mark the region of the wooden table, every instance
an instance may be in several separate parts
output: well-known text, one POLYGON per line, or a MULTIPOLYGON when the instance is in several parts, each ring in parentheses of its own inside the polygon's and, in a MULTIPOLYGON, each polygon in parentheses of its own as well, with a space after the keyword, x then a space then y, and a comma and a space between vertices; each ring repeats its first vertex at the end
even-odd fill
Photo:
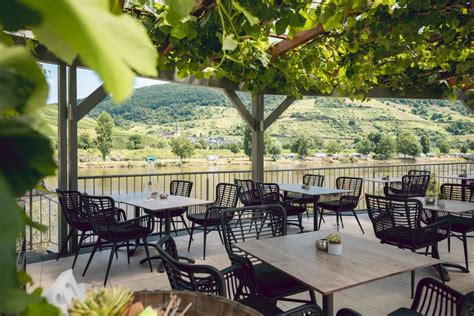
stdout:
MULTIPOLYGON (((165 199, 149 199, 147 193, 140 192, 136 193, 121 194, 112 196, 115 201, 135 207, 135 217, 140 217, 140 209, 144 209, 147 214, 153 215, 154 213, 165 212, 165 235, 170 235, 170 210, 192 206, 201 205, 206 205, 212 203, 211 201, 204 200, 188 197, 174 195, 170 195, 165 199)), ((139 240, 136 240, 136 246, 133 252, 135 252, 139 244, 139 240)), ((157 257, 153 257, 149 259, 154 259, 157 257)), ((147 260, 142 260, 142 263, 147 260)))
MULTIPOLYGON (((421 201, 425 210, 431 211, 433 220, 436 221, 438 211, 455 215, 460 215, 463 213, 474 212, 474 203, 454 200, 439 200, 432 204, 427 204, 425 197, 418 197, 417 200, 421 201)), ((462 272, 469 273, 469 272, 464 266, 451 262, 443 262, 441 266, 445 266, 455 268, 461 270, 462 272)), ((439 259, 439 253, 438 246, 436 243, 432 250, 432 256, 439 259)), ((451 279, 447 270, 443 269, 442 271, 444 279, 448 281, 451 279)))
POLYGON ((438 175, 435 177, 441 178, 455 180, 461 181, 461 183, 465 185, 469 181, 474 181, 474 174, 469 174, 465 177, 460 177, 459 174, 452 174, 450 175, 438 175))
POLYGON ((278 184, 280 190, 287 192, 297 193, 298 194, 309 195, 313 197, 313 215, 314 219, 313 228, 315 231, 319 230, 317 223, 318 223, 318 217, 319 209, 317 205, 318 197, 322 195, 331 195, 351 192, 350 190, 346 190, 338 189, 328 188, 317 186, 309 186, 308 188, 304 189, 301 184, 281 183, 283 184, 278 184))
POLYGON ((439 260, 413 253, 407 250, 396 249, 383 245, 376 241, 359 238, 349 234, 341 233, 343 247, 342 256, 330 256, 327 252, 316 250, 315 241, 319 238, 324 238, 332 231, 324 230, 322 231, 291 235, 274 238, 250 241, 236 244, 239 249, 273 266, 279 270, 290 275, 323 295, 323 307, 324 315, 334 315, 334 293, 350 288, 391 276, 429 266, 440 264, 439 260))

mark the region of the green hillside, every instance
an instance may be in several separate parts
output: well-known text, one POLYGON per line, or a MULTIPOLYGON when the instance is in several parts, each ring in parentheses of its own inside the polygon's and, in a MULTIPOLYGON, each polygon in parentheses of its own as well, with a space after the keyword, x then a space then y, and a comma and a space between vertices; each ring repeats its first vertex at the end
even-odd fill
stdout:
MULTIPOLYGON (((448 101, 379 99, 362 102, 347 99, 323 98, 306 98, 293 103, 268 131, 272 136, 279 139, 283 144, 291 142, 294 137, 301 133, 318 136, 324 140, 335 139, 348 146, 358 137, 363 137, 372 132, 378 132, 396 135, 406 130, 418 136, 427 135, 433 140, 446 137, 454 144, 462 141, 474 139, 474 117, 461 103, 448 101)), ((95 137, 95 117, 102 111, 107 111, 113 116, 117 126, 113 132, 114 148, 125 149, 129 136, 137 134, 143 135, 145 146, 152 146, 159 141, 164 131, 174 131, 177 120, 184 134, 203 137, 214 136, 224 136, 235 141, 241 141, 243 133, 243 121, 222 92, 217 90, 178 84, 164 84, 136 89, 134 95, 122 104, 114 105, 109 98, 100 103, 91 113, 79 123, 79 134, 88 133, 91 137, 95 137)), ((51 105, 42 109, 42 114, 50 126, 50 137, 56 138, 56 106, 51 105)), ((276 107, 283 97, 279 96, 268 96, 265 100, 267 113, 276 107)), ((250 98, 248 94, 241 94, 245 104, 250 104, 250 98)))

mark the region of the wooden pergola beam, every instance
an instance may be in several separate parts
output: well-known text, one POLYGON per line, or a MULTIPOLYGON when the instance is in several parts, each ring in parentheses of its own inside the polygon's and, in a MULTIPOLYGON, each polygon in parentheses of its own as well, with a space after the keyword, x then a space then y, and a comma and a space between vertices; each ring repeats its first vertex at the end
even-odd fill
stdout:
POLYGON ((256 131, 258 127, 257 128, 257 123, 254 117, 248 110, 234 90, 225 89, 224 92, 230 100, 240 115, 253 131, 256 131))
POLYGON ((291 39, 286 39, 279 42, 272 47, 271 52, 272 58, 276 58, 304 44, 325 33, 325 31, 322 24, 318 24, 315 28, 299 32, 291 39))
POLYGON ((103 83, 77 105, 76 112, 76 117, 78 121, 80 120, 99 104, 108 94, 105 90, 103 83))
POLYGON ((277 108, 264 119, 263 126, 264 131, 270 127, 286 110, 286 109, 297 99, 287 96, 283 102, 279 104, 277 108))

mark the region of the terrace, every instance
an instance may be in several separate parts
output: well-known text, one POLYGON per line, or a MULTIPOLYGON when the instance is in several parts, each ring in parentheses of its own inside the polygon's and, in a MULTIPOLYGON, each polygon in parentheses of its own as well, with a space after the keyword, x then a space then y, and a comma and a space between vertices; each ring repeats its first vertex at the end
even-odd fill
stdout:
POLYGON ((12 314, 50 307, 33 289, 38 286, 53 289, 49 302, 64 308, 70 303, 69 286, 54 283, 57 277, 72 266, 74 277, 88 289, 123 286, 134 292, 176 290, 184 298, 190 293, 217 305, 194 304, 194 308, 208 311, 222 304, 253 314, 278 315, 356 315, 384 315, 405 306, 401 313, 453 315, 473 312, 474 277, 469 268, 474 247, 468 238, 474 229, 473 162, 274 170, 265 170, 264 133, 296 99, 305 96, 442 99, 449 96, 463 102, 472 109, 472 4, 401 4, 396 1, 355 1, 346 6, 334 1, 287 1, 268 7, 267 0, 245 5, 246 1, 111 1, 93 2, 60 2, 53 7, 48 1, 25 1, 11 12, 20 12, 18 22, 0 14, 1 45, 0 70, 9 79, 0 83, 7 98, 0 97, 0 149, 6 153, 0 166, 0 189, 7 213, 0 222, 0 239, 6 251, 1 263, 0 313, 12 314), (135 75, 222 90, 250 129, 252 169, 245 171, 177 173, 78 177, 78 123, 109 93, 117 104, 130 96, 135 75), (46 101, 47 86, 37 61, 57 65, 58 119, 57 193, 33 190, 42 179, 55 173, 56 167, 49 139, 38 130, 34 111, 46 101), (104 83, 82 100, 78 100, 78 68, 93 69, 104 83), (265 95, 281 94, 283 102, 265 116, 265 95), (25 231, 20 206, 32 220, 50 227, 45 230, 28 220, 25 231), (15 258, 18 271, 24 269, 32 276, 33 284, 22 274, 14 275, 15 258), (238 92, 251 92, 251 104, 246 106, 238 92), (41 245, 49 250, 36 256, 27 251, 41 245), (159 252, 162 261, 151 260, 159 252), (167 272, 157 272, 162 264, 167 272))

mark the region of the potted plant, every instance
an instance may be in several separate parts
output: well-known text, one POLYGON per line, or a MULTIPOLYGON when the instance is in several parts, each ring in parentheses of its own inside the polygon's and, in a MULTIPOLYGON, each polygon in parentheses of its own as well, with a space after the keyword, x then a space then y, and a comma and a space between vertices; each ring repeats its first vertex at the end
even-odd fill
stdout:
POLYGON ((342 239, 340 235, 336 233, 332 233, 327 236, 328 246, 328 253, 332 255, 341 255, 342 253, 342 239))
POLYGON ((426 198, 425 200, 427 204, 433 204, 436 202, 436 198, 438 194, 439 190, 439 185, 436 180, 436 176, 433 172, 433 174, 430 178, 426 192, 426 198))

